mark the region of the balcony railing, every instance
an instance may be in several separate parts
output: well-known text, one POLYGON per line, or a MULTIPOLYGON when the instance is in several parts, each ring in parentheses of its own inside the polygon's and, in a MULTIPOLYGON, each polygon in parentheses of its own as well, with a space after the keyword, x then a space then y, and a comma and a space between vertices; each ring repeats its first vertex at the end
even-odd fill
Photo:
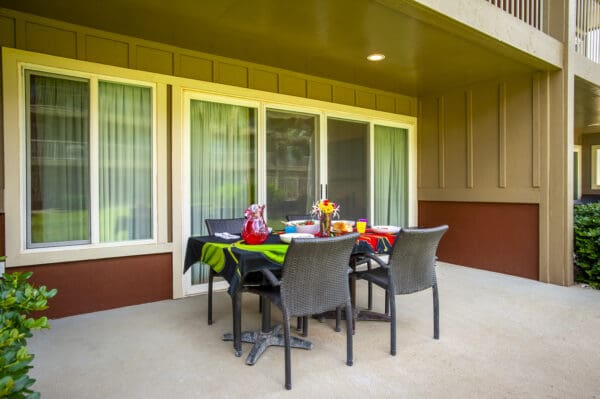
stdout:
POLYGON ((542 27, 545 0, 485 0, 524 22, 534 27, 539 30, 543 31, 543 25, 542 27))
POLYGON ((600 0, 576 0, 576 26, 575 51, 580 54, 597 63, 600 63, 600 0))

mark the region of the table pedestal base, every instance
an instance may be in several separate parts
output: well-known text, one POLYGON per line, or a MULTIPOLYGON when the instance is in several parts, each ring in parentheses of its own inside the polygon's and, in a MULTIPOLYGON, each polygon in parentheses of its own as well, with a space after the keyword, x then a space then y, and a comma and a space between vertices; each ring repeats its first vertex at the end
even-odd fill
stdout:
MULTIPOLYGON (((391 316, 386 314, 364 309, 353 308, 353 320, 364 321, 378 321, 391 322, 391 316)), ((312 316, 321 322, 325 319, 336 319, 336 311, 330 311, 316 315, 312 316)), ((345 310, 342 310, 341 315, 341 321, 343 322, 345 319, 345 310)))
MULTIPOLYGON (((254 344, 246 360, 246 365, 254 365, 265 350, 270 346, 285 346, 284 334, 282 325, 277 324, 269 332, 255 331, 250 331, 242 332, 241 338, 241 342, 254 344)), ((290 346, 293 348, 307 349, 306 350, 312 349, 313 345, 310 341, 299 338, 294 336, 290 336, 290 346)), ((223 335, 223 341, 233 341, 233 333, 227 333, 223 335)))

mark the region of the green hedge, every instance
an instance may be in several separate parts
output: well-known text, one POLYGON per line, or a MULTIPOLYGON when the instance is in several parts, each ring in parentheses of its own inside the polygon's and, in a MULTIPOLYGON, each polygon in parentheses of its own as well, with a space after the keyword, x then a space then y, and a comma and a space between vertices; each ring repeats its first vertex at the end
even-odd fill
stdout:
POLYGON ((576 281, 586 283, 593 287, 600 288, 600 203, 594 203, 583 205, 575 205, 574 212, 574 243, 576 274, 576 281))

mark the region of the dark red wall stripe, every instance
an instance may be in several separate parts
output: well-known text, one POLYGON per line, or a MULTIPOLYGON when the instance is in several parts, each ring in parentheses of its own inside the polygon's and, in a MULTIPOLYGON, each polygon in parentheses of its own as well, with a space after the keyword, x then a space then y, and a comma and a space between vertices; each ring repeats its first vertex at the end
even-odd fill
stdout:
POLYGON ((172 299, 172 254, 147 255, 117 258, 10 268, 8 272, 21 271, 32 271, 33 275, 30 281, 37 285, 44 285, 50 288, 58 288, 58 295, 49 301, 50 308, 42 313, 51 318, 56 318, 85 313, 168 299, 172 299))
POLYGON ((539 280, 539 227, 538 204, 483 203, 461 202, 419 201, 419 226, 432 226, 446 224, 451 226, 439 245, 438 254, 440 260, 460 265, 504 273, 539 280))

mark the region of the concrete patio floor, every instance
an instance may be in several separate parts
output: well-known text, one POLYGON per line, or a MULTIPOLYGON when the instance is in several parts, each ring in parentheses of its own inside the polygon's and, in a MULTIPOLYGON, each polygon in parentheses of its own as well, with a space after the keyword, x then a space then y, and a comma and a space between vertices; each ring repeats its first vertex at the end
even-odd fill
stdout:
MULTIPOLYGON (((35 357, 31 374, 37 381, 33 387, 45 398, 280 398, 390 398, 600 398, 600 291, 578 287, 560 287, 500 274, 441 263, 438 268, 441 316, 441 339, 432 339, 432 291, 397 297, 398 352, 396 357, 389 356, 389 323, 359 321, 354 338, 354 367, 345 366, 345 332, 334 333, 332 320, 321 323, 311 319, 309 337, 315 345, 311 351, 292 350, 292 391, 284 391, 284 358, 282 349, 270 347, 254 367, 243 362, 251 346, 244 343, 242 359, 233 355, 231 343, 221 341, 221 335, 231 329, 230 299, 224 291, 215 295, 214 325, 206 325, 206 295, 159 302, 53 320, 51 330, 36 332, 28 345, 35 357)), ((243 329, 259 329, 260 323, 256 297, 246 294, 244 301, 243 329)), ((375 306, 383 307, 383 292, 375 288, 375 306)), ((365 303, 366 286, 359 284, 359 305, 365 303)), ((280 320, 280 312, 273 308, 273 323, 280 320)))

